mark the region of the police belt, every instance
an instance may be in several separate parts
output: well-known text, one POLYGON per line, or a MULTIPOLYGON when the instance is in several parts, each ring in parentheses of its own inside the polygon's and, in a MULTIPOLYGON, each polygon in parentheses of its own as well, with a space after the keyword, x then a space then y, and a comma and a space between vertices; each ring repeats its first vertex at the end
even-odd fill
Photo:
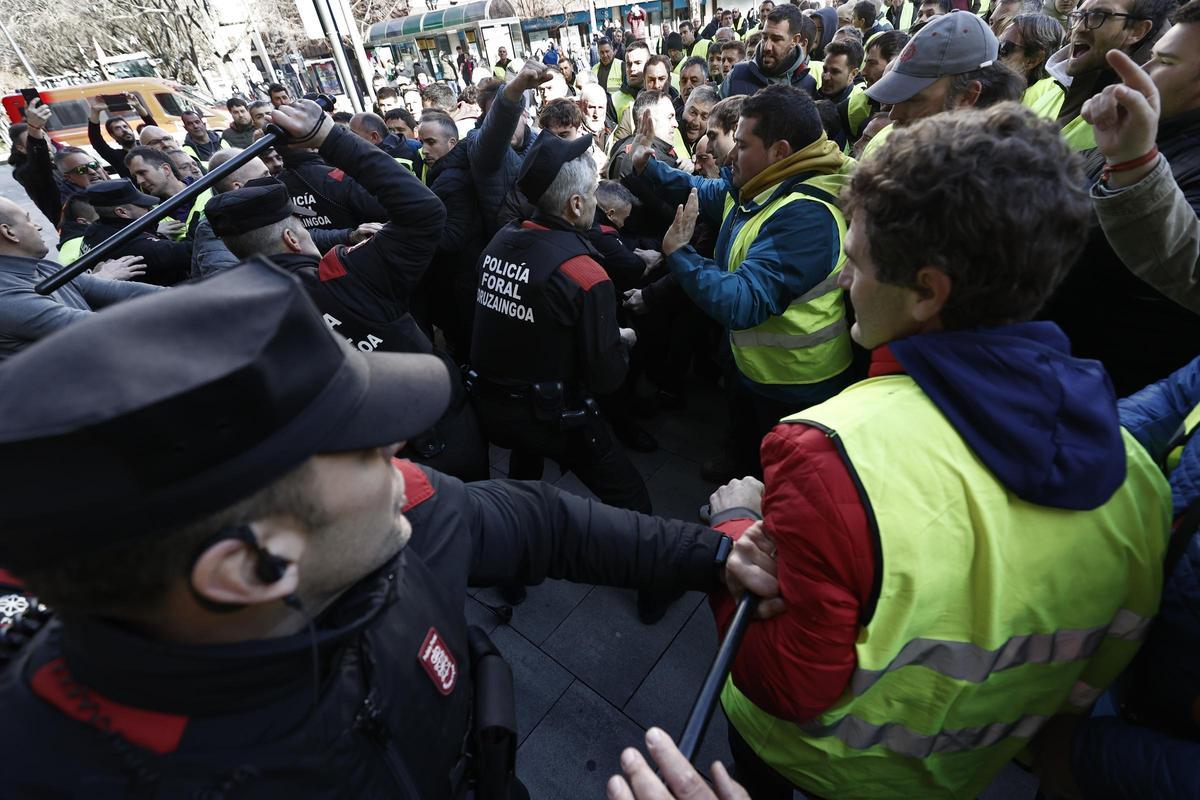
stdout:
POLYGON ((544 422, 557 423, 561 431, 584 426, 591 418, 600 416, 600 409, 594 398, 582 393, 574 402, 569 403, 565 387, 562 381, 549 381, 533 383, 501 382, 484 377, 469 369, 464 372, 468 391, 473 397, 507 402, 520 401, 528 403, 534 418, 544 422))

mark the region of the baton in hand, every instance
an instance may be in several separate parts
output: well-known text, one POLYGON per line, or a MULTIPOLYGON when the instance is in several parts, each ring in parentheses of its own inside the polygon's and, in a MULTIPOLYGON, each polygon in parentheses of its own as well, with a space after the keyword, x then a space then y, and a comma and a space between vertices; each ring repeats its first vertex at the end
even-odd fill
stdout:
POLYGON ((47 277, 35 286, 35 291, 42 295, 48 295, 99 263, 109 258, 120 248, 153 227, 172 212, 186 203, 192 203, 200 194, 243 165, 277 143, 282 144, 288 141, 287 135, 273 124, 268 126, 263 136, 241 152, 184 188, 181 192, 158 205, 82 255, 78 259, 47 277))
POLYGON ((679 749, 690 763, 694 760, 716 706, 720 693, 758 601, 757 597, 748 592, 741 597, 725 637, 721 643, 703 683, 678 743, 679 749))

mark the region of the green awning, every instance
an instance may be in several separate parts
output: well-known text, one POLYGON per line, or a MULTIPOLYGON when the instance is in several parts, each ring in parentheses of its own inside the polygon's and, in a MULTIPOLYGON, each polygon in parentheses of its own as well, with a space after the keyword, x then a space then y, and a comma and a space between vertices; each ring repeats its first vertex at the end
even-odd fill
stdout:
POLYGON ((464 4, 380 22, 370 26, 365 44, 369 46, 379 46, 398 42, 403 38, 412 38, 419 34, 457 29, 482 21, 504 19, 514 17, 515 13, 508 0, 477 0, 464 4))

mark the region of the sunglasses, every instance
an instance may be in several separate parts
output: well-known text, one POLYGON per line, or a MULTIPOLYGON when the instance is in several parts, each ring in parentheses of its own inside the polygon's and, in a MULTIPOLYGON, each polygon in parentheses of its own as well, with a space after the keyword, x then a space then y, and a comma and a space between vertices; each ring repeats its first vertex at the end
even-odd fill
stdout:
POLYGON ((99 171, 100 167, 99 163, 95 161, 91 161, 65 171, 68 174, 72 174, 81 176, 86 174, 90 171, 99 171))
POLYGON ((998 54, 999 58, 1006 58, 1016 51, 1025 49, 1024 45, 1019 45, 1011 41, 1005 41, 1000 43, 998 50, 998 54))

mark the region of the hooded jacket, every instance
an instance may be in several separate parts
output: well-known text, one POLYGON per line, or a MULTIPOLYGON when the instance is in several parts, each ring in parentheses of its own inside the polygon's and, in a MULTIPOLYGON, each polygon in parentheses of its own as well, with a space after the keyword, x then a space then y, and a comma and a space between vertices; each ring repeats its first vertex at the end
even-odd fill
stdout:
POLYGON ((821 41, 811 51, 810 56, 812 60, 824 60, 824 49, 832 40, 839 26, 839 21, 836 9, 831 7, 818 8, 813 14, 821 20, 821 41))
MULTIPOLYGON (((1000 484, 1028 502, 1059 509, 1092 509, 1104 503, 1124 481, 1126 464, 1113 389, 1099 363, 1071 357, 1066 337, 1051 323, 1024 323, 987 329, 919 334, 874 350, 869 377, 907 372, 937 406, 1000 484)), ((855 645, 860 632, 860 614, 877 603, 881 565, 858 489, 834 443, 823 430, 798 423, 778 424, 764 440, 761 450, 766 486, 762 507, 777 546, 781 592, 790 601, 786 613, 750 627, 734 662, 733 677, 740 689, 760 708, 783 719, 805 721, 825 711, 842 695, 856 664, 855 645)), ((713 518, 714 526, 732 535, 753 522, 744 519, 713 518)), ((723 598, 715 603, 720 625, 727 619, 733 602, 723 598)))
POLYGON ((725 79, 720 89, 720 96, 724 98, 740 95, 752 95, 760 89, 772 84, 789 85, 805 92, 811 96, 816 92, 817 81, 809 72, 809 55, 798 45, 793 51, 792 56, 779 68, 769 73, 761 66, 761 47, 756 51, 753 58, 735 65, 725 79))

